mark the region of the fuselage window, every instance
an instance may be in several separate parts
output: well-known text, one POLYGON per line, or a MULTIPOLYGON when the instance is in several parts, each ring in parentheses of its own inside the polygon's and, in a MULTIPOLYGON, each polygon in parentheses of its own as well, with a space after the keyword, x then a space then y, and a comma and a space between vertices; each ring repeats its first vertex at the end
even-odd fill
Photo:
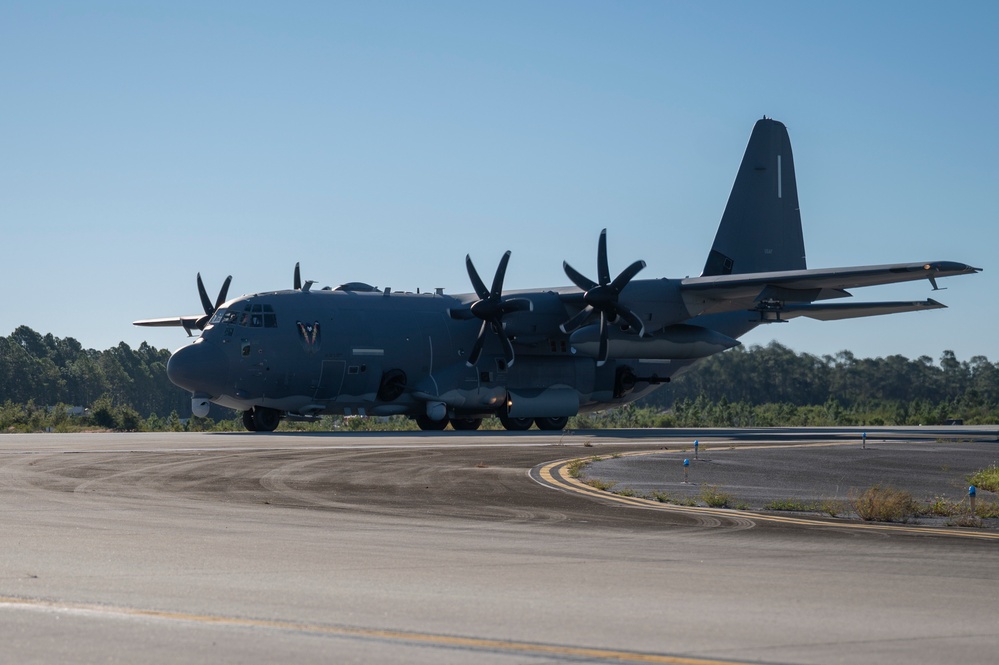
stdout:
POLYGON ((262 309, 264 320, 264 326, 268 328, 277 328, 276 314, 274 314, 272 305, 264 304, 262 309))

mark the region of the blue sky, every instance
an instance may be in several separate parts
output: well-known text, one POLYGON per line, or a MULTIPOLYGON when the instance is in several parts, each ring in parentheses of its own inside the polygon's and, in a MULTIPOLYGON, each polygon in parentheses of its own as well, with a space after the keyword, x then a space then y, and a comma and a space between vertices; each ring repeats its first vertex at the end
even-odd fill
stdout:
POLYGON ((856 300, 938 298, 950 309, 825 324, 804 320, 758 329, 742 340, 748 344, 780 343, 818 355, 849 349, 860 356, 983 355, 999 362, 997 194, 999 190, 999 6, 992 3, 866 2, 274 2, 4 2, 0 2, 0 224, 5 252, 0 267, 0 335, 23 325, 101 349, 124 342, 176 349, 187 341, 180 329, 135 329, 133 319, 200 313, 194 275, 200 270, 213 294, 228 273, 234 276, 231 295, 291 287, 293 265, 301 260, 304 277, 328 285, 360 280, 399 290, 445 288, 454 294, 471 291, 462 261, 469 252, 484 275, 511 249, 507 289, 565 285, 562 260, 593 274, 598 232, 607 227, 612 272, 641 257, 649 264, 642 277, 699 275, 753 125, 763 114, 785 122, 792 137, 809 268, 947 259, 986 268, 982 274, 945 280, 935 295, 925 282, 853 291, 856 300))

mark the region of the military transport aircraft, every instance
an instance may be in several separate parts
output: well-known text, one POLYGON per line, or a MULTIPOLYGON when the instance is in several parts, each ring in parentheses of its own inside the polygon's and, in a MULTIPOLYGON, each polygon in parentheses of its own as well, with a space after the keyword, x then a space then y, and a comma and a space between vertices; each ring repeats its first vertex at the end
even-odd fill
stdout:
POLYGON ((170 381, 192 393, 192 413, 203 417, 212 403, 242 411, 247 430, 272 432, 283 418, 313 418, 323 414, 411 416, 423 430, 477 430, 485 416, 496 415, 507 430, 561 430, 574 414, 637 400, 704 358, 741 344, 736 339, 757 326, 802 316, 830 320, 942 308, 937 301, 845 303, 824 302, 852 295, 845 289, 924 279, 936 290, 938 278, 980 271, 963 263, 943 261, 807 270, 791 148, 784 124, 765 118, 756 123, 701 277, 634 279, 646 264, 638 259, 614 277, 608 264, 606 229, 599 235, 595 279, 563 262, 571 286, 504 293, 503 284, 511 252, 505 252, 488 287, 467 255, 465 263, 474 294, 398 293, 357 282, 318 289, 294 267, 293 289, 227 298, 230 276, 212 303, 199 274, 196 280, 205 315, 135 321, 142 326, 180 326, 201 336, 172 354, 167 369, 170 381))

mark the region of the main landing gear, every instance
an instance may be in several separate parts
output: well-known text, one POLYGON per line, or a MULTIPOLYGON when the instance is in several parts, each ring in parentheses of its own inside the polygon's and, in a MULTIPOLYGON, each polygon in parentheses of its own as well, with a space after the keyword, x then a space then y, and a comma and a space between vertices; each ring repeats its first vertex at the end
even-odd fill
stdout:
POLYGON ((256 432, 271 432, 275 430, 280 423, 281 415, 280 411, 271 408, 258 406, 243 412, 242 417, 243 426, 249 431, 256 432))

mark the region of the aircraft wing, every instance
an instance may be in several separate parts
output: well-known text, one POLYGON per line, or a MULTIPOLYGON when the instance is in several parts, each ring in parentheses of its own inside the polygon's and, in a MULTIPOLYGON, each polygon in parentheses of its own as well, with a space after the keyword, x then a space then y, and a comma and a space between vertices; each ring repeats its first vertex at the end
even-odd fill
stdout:
POLYGON ((179 317, 172 317, 149 319, 134 321, 132 325, 151 327, 182 327, 191 335, 191 331, 197 327, 197 322, 204 317, 194 316, 181 316, 179 317))
MULTIPOLYGON (((787 271, 708 276, 682 279, 679 285, 684 301, 692 312, 707 313, 744 309, 756 309, 759 304, 768 301, 778 301, 782 303, 810 303, 815 301, 851 296, 845 289, 928 279, 936 290, 936 278, 978 273, 981 269, 957 262, 939 261, 934 262, 787 271)), ((795 315, 833 316, 834 311, 846 312, 846 307, 826 310, 812 309, 810 314, 800 313, 795 315)), ((871 303, 876 307, 887 303, 871 303)), ((850 318, 841 314, 837 318, 850 318)), ((925 303, 916 309, 926 308, 925 303)))

